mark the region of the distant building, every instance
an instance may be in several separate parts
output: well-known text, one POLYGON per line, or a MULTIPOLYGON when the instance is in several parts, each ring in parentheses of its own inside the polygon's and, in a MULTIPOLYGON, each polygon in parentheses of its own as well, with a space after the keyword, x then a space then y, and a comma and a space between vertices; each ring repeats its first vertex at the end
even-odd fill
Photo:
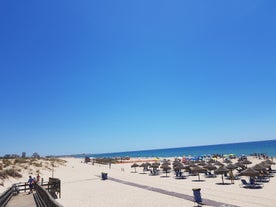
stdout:
POLYGON ((35 151, 31 157, 34 158, 40 158, 40 155, 37 153, 35 151))
POLYGON ((4 158, 18 158, 20 156, 16 154, 6 154, 5 156, 4 154, 4 158))
POLYGON ((11 158, 11 155, 10 154, 6 154, 5 153, 4 158, 11 158))
POLYGON ((26 152, 22 152, 22 156, 20 157, 25 158, 26 158, 26 152))

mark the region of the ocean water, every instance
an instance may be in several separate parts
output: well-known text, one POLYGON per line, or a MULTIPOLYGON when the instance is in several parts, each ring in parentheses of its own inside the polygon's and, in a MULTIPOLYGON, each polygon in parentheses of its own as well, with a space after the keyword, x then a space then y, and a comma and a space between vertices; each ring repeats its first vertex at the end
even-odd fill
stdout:
POLYGON ((114 153, 92 154, 88 154, 76 155, 76 157, 82 157, 86 156, 93 157, 127 157, 125 156, 134 157, 175 157, 190 156, 188 155, 195 156, 199 156, 213 154, 235 154, 238 156, 243 155, 249 155, 255 153, 263 153, 269 156, 276 157, 276 140, 268 140, 266 141, 262 141, 246 142, 240 143, 222 144, 216 145, 198 146, 188 147, 170 148, 164 149, 144 150, 138 151, 118 152, 114 153))

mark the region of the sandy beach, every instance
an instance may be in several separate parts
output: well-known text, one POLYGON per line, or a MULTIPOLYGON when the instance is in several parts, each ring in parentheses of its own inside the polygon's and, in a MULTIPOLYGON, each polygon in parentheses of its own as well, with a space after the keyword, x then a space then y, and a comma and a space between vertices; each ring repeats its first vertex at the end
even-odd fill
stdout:
MULTIPOLYGON (((112 164, 110 169, 108 165, 92 164, 93 163, 84 164, 84 159, 70 158, 62 158, 68 162, 54 169, 54 177, 61 179, 61 198, 56 200, 66 207, 71 207, 76 206, 81 207, 96 206, 100 207, 111 206, 120 206, 124 207, 133 206, 162 206, 172 206, 176 207, 185 206, 196 206, 193 201, 154 191, 152 188, 157 189, 162 189, 163 191, 183 194, 189 196, 193 196, 192 188, 200 188, 203 201, 210 200, 222 203, 221 206, 248 206, 252 207, 263 206, 270 207, 275 206, 276 200, 275 194, 276 184, 276 178, 272 177, 268 183, 264 183, 263 189, 247 189, 240 187, 241 181, 236 179, 233 185, 230 180, 225 180, 226 185, 221 185, 222 180, 220 174, 215 178, 206 178, 201 174, 201 181, 197 182, 198 176, 189 176, 185 179, 176 179, 173 171, 166 176, 162 173, 156 176, 150 176, 148 172, 144 173, 142 167, 137 167, 135 172, 134 168, 130 168, 133 163, 116 164, 112 164), (108 180, 102 180, 101 176, 102 172, 108 173, 108 180)), ((0 187, 1 192, 12 183, 21 182, 26 182, 28 175, 25 173, 21 179, 9 179, 5 181, 4 186, 0 187)), ((45 181, 52 176, 52 171, 46 170, 39 172, 45 181)), ((256 158, 251 157, 247 158, 252 162, 249 167, 262 161, 256 158)), ((249 177, 241 177, 247 180, 249 177)), ((271 169, 275 169, 274 164, 271 169)), ((186 171, 184 175, 189 175, 186 171)))

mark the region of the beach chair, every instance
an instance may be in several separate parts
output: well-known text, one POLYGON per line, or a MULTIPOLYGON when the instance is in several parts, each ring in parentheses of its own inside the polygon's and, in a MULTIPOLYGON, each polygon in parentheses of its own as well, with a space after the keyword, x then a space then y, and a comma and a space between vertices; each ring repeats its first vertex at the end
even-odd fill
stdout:
POLYGON ((268 177, 263 176, 259 176, 254 180, 257 182, 261 182, 261 183, 265 182, 269 182, 270 180, 270 178, 268 177))
POLYGON ((258 189, 263 188, 263 184, 257 183, 248 183, 246 180, 242 179, 241 178, 242 185, 241 183, 240 187, 254 189, 258 189))
POLYGON ((151 171, 150 169, 150 174, 148 175, 156 176, 154 175, 159 175, 159 171, 160 173, 159 169, 152 169, 151 171))
POLYGON ((216 178, 218 176, 215 174, 210 173, 212 172, 206 172, 205 175, 206 178, 216 178))

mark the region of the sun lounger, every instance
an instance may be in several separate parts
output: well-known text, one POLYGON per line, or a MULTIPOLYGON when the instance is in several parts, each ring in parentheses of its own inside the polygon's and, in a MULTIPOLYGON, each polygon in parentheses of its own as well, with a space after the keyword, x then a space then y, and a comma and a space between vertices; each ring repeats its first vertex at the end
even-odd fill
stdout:
POLYGON ((218 176, 215 174, 213 174, 209 172, 206 172, 205 175, 206 178, 216 178, 218 176))
MULTIPOLYGON (((238 175, 234 175, 232 179, 234 180, 240 180, 240 177, 238 175), (234 178, 235 179, 233 179, 233 178, 234 178)), ((227 176, 226 179, 231 180, 231 177, 229 176, 227 176)))
POLYGON ((242 185, 241 183, 240 187, 254 189, 258 189, 263 188, 263 184, 257 183, 248 183, 246 180, 242 179, 241 178, 242 185))
POLYGON ((150 175, 155 176, 155 175, 159 175, 160 170, 158 169, 152 169, 154 170, 150 170, 150 175))
POLYGON ((270 178, 268 177, 258 177, 254 180, 257 182, 261 182, 261 183, 265 182, 269 182, 270 180, 270 178))

